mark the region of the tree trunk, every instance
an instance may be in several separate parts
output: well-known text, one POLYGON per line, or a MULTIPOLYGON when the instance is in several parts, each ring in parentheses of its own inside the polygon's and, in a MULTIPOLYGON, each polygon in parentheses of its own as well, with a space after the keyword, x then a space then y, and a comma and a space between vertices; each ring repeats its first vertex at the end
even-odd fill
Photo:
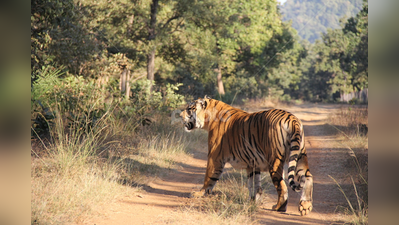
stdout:
MULTIPOLYGON (((149 34, 148 39, 150 48, 147 57, 147 79, 152 81, 154 80, 155 66, 155 60, 156 46, 154 42, 156 35, 155 29, 156 27, 156 20, 158 4, 159 0, 153 0, 151 4, 151 13, 150 17, 149 34)), ((151 88, 152 90, 152 86, 151 84, 151 88)))
POLYGON ((130 70, 127 70, 126 85, 126 93, 125 91, 126 95, 125 94, 127 100, 128 99, 130 98, 130 70))
POLYGON ((125 68, 124 66, 123 71, 120 76, 120 90, 122 95, 125 95, 128 100, 130 96, 130 70, 128 70, 126 66, 125 68))
POLYGON ((147 57, 147 79, 152 81, 154 80, 155 66, 155 46, 150 52, 147 57))
POLYGON ((123 68, 123 71, 120 76, 120 85, 119 83, 120 90, 122 94, 125 93, 126 89, 126 75, 127 71, 126 68, 127 67, 123 68))
POLYGON ((218 92, 220 95, 224 95, 225 94, 222 78, 222 73, 221 68, 219 63, 218 66, 217 73, 218 71, 217 78, 218 92))

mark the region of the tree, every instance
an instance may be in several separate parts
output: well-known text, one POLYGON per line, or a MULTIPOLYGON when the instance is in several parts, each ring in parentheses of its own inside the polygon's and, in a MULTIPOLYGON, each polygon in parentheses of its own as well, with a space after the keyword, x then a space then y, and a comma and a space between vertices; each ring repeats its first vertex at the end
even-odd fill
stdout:
POLYGON ((149 50, 149 52, 147 56, 147 79, 152 81, 154 80, 155 60, 156 47, 154 41, 156 37, 156 21, 158 6, 158 0, 152 0, 151 7, 150 19, 148 31, 149 50))
POLYGON ((154 76, 156 72, 156 67, 155 63, 157 55, 157 49, 162 48, 163 45, 168 44, 168 38, 172 33, 176 32, 176 27, 180 25, 182 20, 175 21, 182 18, 183 13, 181 5, 183 1, 136 0, 135 1, 125 0, 110 1, 101 0, 94 4, 90 1, 82 0, 82 1, 91 13, 87 13, 94 18, 90 25, 95 29, 101 30, 105 34, 109 52, 113 54, 118 53, 122 53, 133 60, 135 64, 132 69, 140 70, 145 67, 147 71, 147 79, 154 81, 154 76))
POLYGON ((329 29, 322 37, 322 41, 318 41, 309 48, 307 56, 303 61, 307 63, 307 70, 304 66, 302 70, 306 78, 301 83, 303 90, 307 90, 307 94, 303 93, 308 99, 316 100, 317 98, 314 94, 318 96, 319 100, 323 99, 328 100, 333 100, 332 97, 334 93, 342 94, 361 90, 368 87, 368 53, 367 49, 368 39, 368 7, 365 0, 363 8, 356 16, 349 19, 344 23, 341 24, 342 28, 333 30, 329 29))
POLYGON ((102 51, 103 47, 99 33, 90 31, 90 27, 83 22, 84 9, 75 4, 73 0, 33 0, 31 3, 31 68, 34 76, 36 71, 47 65, 52 65, 58 67, 63 67, 73 74, 82 74, 82 69, 85 62, 91 61, 98 54, 102 51))
POLYGON ((216 74, 218 91, 222 96, 225 92, 223 82, 223 77, 227 78, 235 72, 238 65, 244 61, 254 61, 249 58, 242 57, 242 55, 259 55, 268 44, 276 33, 282 33, 281 21, 277 9, 275 1, 257 1, 253 0, 249 1, 240 0, 238 1, 221 1, 217 2, 211 1, 203 1, 197 4, 196 11, 191 13, 194 15, 188 19, 204 32, 207 32, 214 37, 214 53, 216 57, 216 62, 214 66, 216 74))

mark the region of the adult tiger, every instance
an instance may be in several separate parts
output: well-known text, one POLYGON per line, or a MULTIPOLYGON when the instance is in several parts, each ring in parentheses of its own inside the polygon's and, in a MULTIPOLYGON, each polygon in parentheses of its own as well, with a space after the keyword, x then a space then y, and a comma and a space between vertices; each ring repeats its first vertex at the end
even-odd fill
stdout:
POLYGON ((189 132, 197 128, 208 130, 208 158, 204 184, 200 192, 196 192, 193 196, 209 195, 222 173, 225 163, 229 162, 235 169, 247 169, 248 186, 251 199, 258 199, 262 193, 260 185, 260 172, 269 171, 274 185, 277 190, 278 196, 277 204, 271 209, 285 212, 287 207, 288 193, 287 187, 283 177, 284 163, 288 160, 288 181, 291 188, 297 192, 302 191, 298 209, 302 215, 307 215, 312 209, 313 178, 309 170, 305 146, 303 126, 300 120, 291 113, 277 109, 252 113, 248 113, 217 100, 205 96, 204 100, 200 98, 190 103, 184 111, 180 114, 186 131, 189 132), (296 176, 299 186, 294 182, 296 176))

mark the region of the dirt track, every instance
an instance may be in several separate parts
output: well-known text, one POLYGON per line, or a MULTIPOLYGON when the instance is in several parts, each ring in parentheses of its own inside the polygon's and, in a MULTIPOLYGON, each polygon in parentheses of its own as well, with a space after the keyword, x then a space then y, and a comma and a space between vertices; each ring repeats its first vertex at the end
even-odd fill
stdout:
MULTIPOLYGON (((344 188, 350 189, 348 174, 349 173, 344 164, 349 156, 348 150, 339 145, 332 129, 326 123, 327 115, 340 107, 336 105, 310 104, 304 104, 298 106, 280 107, 293 113, 303 121, 304 125, 310 168, 314 178, 314 204, 312 213, 304 217, 300 216, 297 207, 299 200, 299 194, 290 190, 288 208, 287 213, 279 213, 270 210, 276 202, 277 196, 275 189, 266 190, 261 209, 256 215, 257 223, 262 224, 342 224, 345 220, 344 215, 337 210, 339 206, 346 206, 346 201, 334 182, 328 175, 334 177, 344 188)), ((84 224, 112 224, 173 224, 173 217, 179 213, 179 208, 190 201, 189 195, 192 190, 198 191, 202 185, 206 164, 207 148, 194 152, 193 157, 182 163, 179 172, 173 172, 166 177, 152 182, 149 186, 144 188, 145 192, 132 196, 128 196, 110 205, 96 217, 84 222, 84 224)), ((265 110, 267 108, 258 108, 247 111, 265 110)))

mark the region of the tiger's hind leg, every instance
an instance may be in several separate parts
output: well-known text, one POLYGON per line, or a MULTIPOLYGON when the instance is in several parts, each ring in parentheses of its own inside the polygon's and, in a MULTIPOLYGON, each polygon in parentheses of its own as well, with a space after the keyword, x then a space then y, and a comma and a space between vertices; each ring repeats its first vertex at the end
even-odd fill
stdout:
POLYGON ((276 159, 274 163, 272 168, 270 170, 270 175, 273 183, 277 191, 278 195, 278 199, 277 204, 272 207, 272 210, 283 212, 285 212, 287 208, 288 196, 288 190, 285 182, 283 178, 284 161, 282 161, 278 159, 276 159))
POLYGON ((296 170, 296 174, 299 179, 298 180, 300 183, 300 187, 302 188, 302 192, 298 207, 299 211, 300 212, 302 216, 309 214, 312 210, 313 206, 312 207, 313 198, 312 200, 313 188, 313 179, 312 175, 309 170, 307 157, 306 154, 301 154, 298 159, 297 169, 296 170))
POLYGON ((262 190, 260 182, 260 172, 259 170, 255 170, 252 168, 248 168, 247 171, 247 175, 248 179, 247 183, 251 200, 256 200, 256 201, 260 200, 262 194, 262 190))

